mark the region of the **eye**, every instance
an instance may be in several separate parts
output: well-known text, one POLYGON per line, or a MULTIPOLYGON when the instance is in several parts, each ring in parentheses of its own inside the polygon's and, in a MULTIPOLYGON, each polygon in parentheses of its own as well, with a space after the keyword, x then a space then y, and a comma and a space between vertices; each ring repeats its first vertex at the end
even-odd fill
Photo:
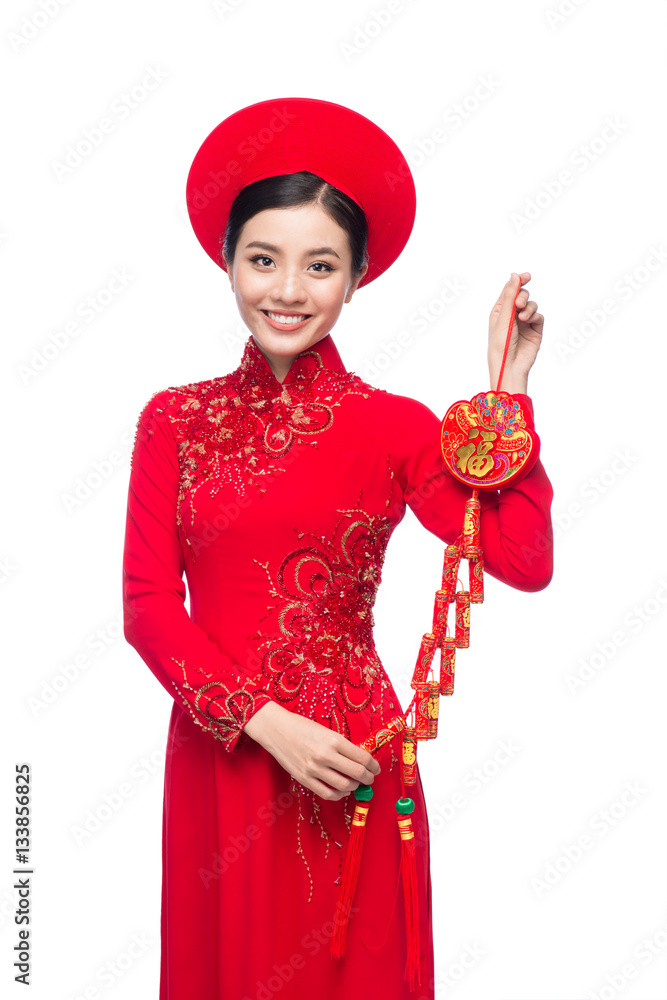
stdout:
POLYGON ((321 268, 325 269, 317 272, 318 273, 332 272, 335 269, 325 262, 316 262, 310 266, 312 267, 321 268))
MULTIPOLYGON (((257 255, 250 258, 251 262, 253 263, 261 261, 264 262, 272 262, 272 258, 268 256, 264 255, 257 255)), ((264 265, 267 266, 269 265, 264 265)))

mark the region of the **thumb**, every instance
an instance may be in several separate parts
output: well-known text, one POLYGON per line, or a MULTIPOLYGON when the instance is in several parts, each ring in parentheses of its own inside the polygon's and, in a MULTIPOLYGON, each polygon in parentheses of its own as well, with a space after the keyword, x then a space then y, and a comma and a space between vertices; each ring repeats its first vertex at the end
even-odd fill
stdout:
POLYGON ((513 271, 510 279, 504 286, 492 310, 492 318, 496 318, 499 323, 504 334, 506 333, 515 309, 516 298, 521 290, 521 285, 520 276, 513 271))

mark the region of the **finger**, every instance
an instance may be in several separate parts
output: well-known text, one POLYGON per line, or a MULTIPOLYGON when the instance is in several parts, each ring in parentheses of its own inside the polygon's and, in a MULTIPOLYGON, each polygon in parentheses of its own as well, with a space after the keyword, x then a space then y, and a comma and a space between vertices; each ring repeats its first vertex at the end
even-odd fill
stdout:
POLYGON ((348 757, 344 755, 338 755, 337 759, 330 765, 334 768, 341 774, 352 781, 367 784, 372 784, 377 773, 379 773, 379 764, 374 761, 371 762, 377 764, 378 771, 372 771, 364 765, 352 760, 348 757))
POLYGON ((491 313, 492 316, 495 313, 499 313, 502 308, 505 297, 511 284, 511 281, 505 284, 498 298, 494 304, 491 313))
POLYGON ((319 776, 312 780, 322 784, 339 798, 348 795, 359 787, 364 785, 369 786, 372 781, 360 781, 353 777, 345 775, 333 768, 322 768, 319 772, 319 776))
POLYGON ((530 293, 528 289, 524 287, 530 280, 530 273, 526 272, 518 273, 514 272, 510 283, 513 290, 517 291, 517 282, 519 282, 518 289, 519 287, 518 295, 516 295, 516 310, 525 305, 529 298, 530 293))
POLYGON ((290 774, 291 779, 302 786, 311 790, 322 797, 328 799, 338 799, 348 794, 352 789, 348 787, 344 788, 337 787, 341 784, 339 774, 337 784, 333 784, 336 780, 335 775, 337 773, 331 770, 331 781, 324 781, 324 774, 321 778, 307 771, 304 772, 300 777, 290 774))
POLYGON ((333 767, 323 767, 319 769, 319 779, 337 790, 347 794, 357 788, 361 783, 366 784, 355 777, 339 771, 333 767))
POLYGON ((367 751, 356 745, 350 741, 345 740, 344 745, 338 749, 342 756, 362 765, 367 771, 373 774, 380 773, 380 766, 373 756, 367 751))
POLYGON ((349 789, 348 791, 331 788, 328 784, 316 778, 312 778, 307 781, 301 782, 308 788, 323 799, 331 801, 337 801, 349 794, 349 789))
POLYGON ((511 278, 505 285, 501 293, 492 310, 491 318, 497 320, 492 328, 499 336, 504 336, 507 332, 515 302, 520 292, 520 282, 521 276, 513 273, 511 278))
POLYGON ((525 303, 522 307, 517 313, 518 318, 526 319, 537 311, 537 303, 531 300, 525 303))

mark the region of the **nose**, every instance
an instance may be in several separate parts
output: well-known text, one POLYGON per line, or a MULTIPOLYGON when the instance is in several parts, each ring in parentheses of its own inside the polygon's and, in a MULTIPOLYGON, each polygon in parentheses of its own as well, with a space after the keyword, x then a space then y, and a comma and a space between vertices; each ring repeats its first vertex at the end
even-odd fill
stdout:
POLYGON ((282 304, 288 306, 294 303, 304 303, 308 298, 299 266, 281 268, 276 271, 276 275, 272 290, 271 297, 276 305, 282 304))

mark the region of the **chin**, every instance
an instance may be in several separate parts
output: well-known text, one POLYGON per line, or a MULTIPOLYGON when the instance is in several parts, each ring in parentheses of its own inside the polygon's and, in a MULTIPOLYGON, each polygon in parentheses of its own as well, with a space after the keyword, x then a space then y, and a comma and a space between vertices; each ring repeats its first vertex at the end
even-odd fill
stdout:
POLYGON ((258 331, 254 330, 253 334, 259 345, 266 350, 277 356, 290 357, 314 346, 327 336, 330 331, 319 333, 307 333, 306 330, 281 333, 279 331, 267 330, 258 331))

